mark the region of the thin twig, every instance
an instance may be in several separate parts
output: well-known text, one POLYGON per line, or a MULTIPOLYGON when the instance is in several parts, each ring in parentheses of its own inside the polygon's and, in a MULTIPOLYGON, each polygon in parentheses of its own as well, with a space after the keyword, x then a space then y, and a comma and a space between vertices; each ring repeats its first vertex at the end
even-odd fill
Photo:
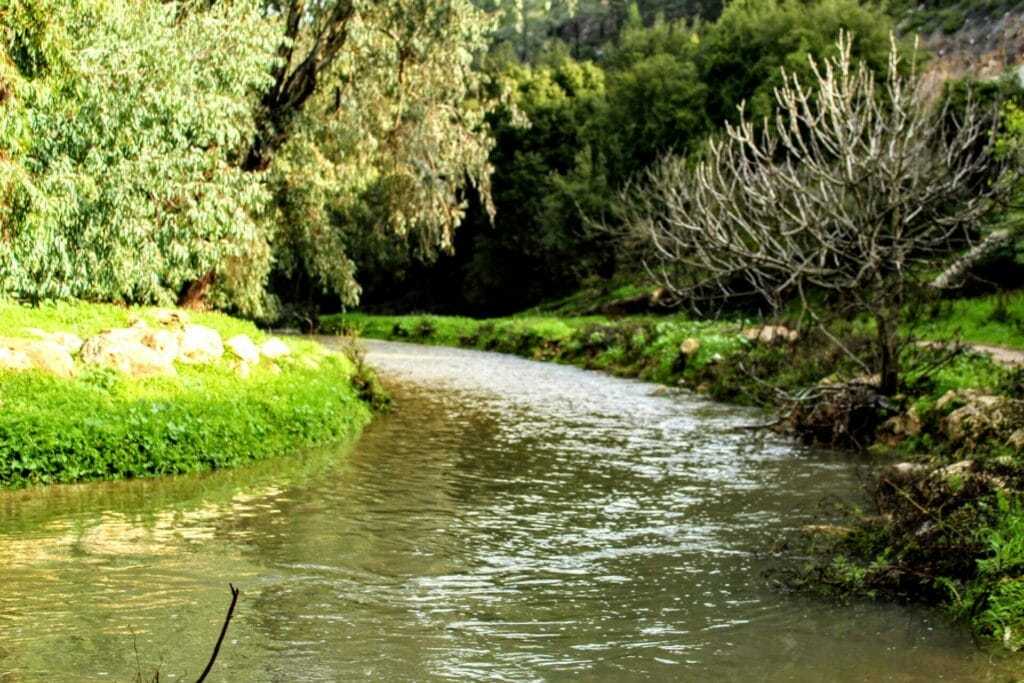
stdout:
POLYGON ((240 591, 233 584, 229 583, 229 587, 232 594, 232 599, 218 639, 215 646, 210 659, 201 675, 195 683, 202 683, 206 678, 212 668, 217 657, 222 643, 226 635, 230 621, 231 621, 240 591))
POLYGON ((136 679, 138 683, 142 683, 142 675, 141 666, 137 644, 137 638, 133 628, 129 625, 130 632, 132 636, 133 640, 133 646, 136 662, 137 670, 137 674, 136 679))

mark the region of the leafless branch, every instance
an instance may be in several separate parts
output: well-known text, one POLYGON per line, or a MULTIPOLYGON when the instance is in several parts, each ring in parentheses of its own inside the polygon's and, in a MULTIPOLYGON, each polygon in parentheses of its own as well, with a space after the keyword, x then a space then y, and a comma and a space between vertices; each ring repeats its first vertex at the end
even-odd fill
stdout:
POLYGON ((229 583, 229 588, 231 592, 232 596, 231 602, 227 613, 218 639, 213 650, 211 657, 196 683, 202 683, 210 672, 217 658, 220 648, 225 637, 236 606, 238 597, 240 593, 240 589, 229 583))

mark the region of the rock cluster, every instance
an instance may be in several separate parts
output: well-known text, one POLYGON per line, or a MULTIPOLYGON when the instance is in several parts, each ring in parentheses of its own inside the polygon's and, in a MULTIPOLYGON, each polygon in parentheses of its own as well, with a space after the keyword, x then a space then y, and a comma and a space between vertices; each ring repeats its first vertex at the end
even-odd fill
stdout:
POLYGON ((1024 451, 1024 400, 1000 396, 985 395, 972 391, 964 392, 949 392, 938 401, 936 407, 942 409, 952 405, 960 404, 941 420, 940 427, 950 441, 962 447, 972 448, 987 442, 999 443, 1024 451))
POLYGON ((768 345, 779 345, 795 343, 799 338, 799 333, 782 325, 761 325, 763 326, 746 328, 740 331, 741 335, 751 341, 768 345))
POLYGON ((290 347, 278 338, 272 338, 257 346, 247 335, 241 334, 224 341, 218 332, 208 327, 190 323, 186 314, 180 311, 158 310, 150 312, 128 327, 106 330, 84 340, 71 333, 63 332, 50 333, 32 328, 22 331, 33 338, 13 337, 0 337, 0 368, 23 370, 38 369, 63 377, 75 376, 79 365, 91 365, 110 368, 135 377, 158 376, 173 376, 177 374, 175 364, 201 364, 215 362, 227 354, 236 358, 235 370, 239 376, 248 377, 252 366, 264 359, 273 361, 291 355, 290 347), (147 319, 153 321, 158 327, 151 327, 147 319))

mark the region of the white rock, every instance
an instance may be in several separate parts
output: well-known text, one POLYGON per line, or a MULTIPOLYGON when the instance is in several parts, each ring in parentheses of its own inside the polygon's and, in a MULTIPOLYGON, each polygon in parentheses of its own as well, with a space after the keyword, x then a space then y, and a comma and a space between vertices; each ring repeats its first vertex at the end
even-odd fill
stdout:
POLYGON ((281 340, 277 338, 271 338, 259 346, 260 355, 269 359, 275 359, 290 355, 291 351, 290 347, 281 340))
POLYGON ((165 359, 167 363, 172 363, 178 356, 180 349, 179 335, 166 330, 147 330, 140 340, 143 345, 151 349, 165 359))
POLYGON ((82 346, 80 356, 83 363, 109 367, 133 376, 176 375, 176 371, 170 360, 144 344, 132 334, 133 330, 112 330, 87 339, 82 346))
POLYGON ((148 316, 158 324, 164 326, 182 328, 189 325, 190 321, 187 312, 182 310, 168 309, 152 309, 147 312, 148 316))
POLYGON ((199 325, 187 325, 181 335, 177 360, 191 364, 206 363, 219 359, 224 353, 223 343, 219 334, 213 329, 199 325))
POLYGON ((799 333, 784 326, 780 325, 763 325, 765 326, 748 328, 741 330, 740 334, 748 339, 752 341, 771 345, 789 343, 795 342, 799 337, 799 333))
POLYGON ((244 334, 239 334, 225 341, 224 344, 231 353, 243 361, 250 364, 258 364, 260 357, 260 350, 250 338, 244 334))
POLYGON ((679 350, 681 354, 688 357, 697 352, 701 346, 700 340, 696 338, 691 337, 685 339, 680 345, 679 350))
POLYGON ((31 358, 22 350, 5 347, 0 347, 0 367, 15 370, 29 370, 33 368, 33 363, 31 358))
POLYGON ((61 345, 51 341, 35 340, 8 337, 0 339, 0 366, 18 370, 39 369, 58 376, 69 377, 74 375, 74 363, 69 352, 61 345))
POLYGON ((75 334, 61 331, 49 333, 37 328, 25 328, 23 331, 40 339, 58 344, 63 347, 71 354, 77 353, 83 344, 83 340, 75 334))

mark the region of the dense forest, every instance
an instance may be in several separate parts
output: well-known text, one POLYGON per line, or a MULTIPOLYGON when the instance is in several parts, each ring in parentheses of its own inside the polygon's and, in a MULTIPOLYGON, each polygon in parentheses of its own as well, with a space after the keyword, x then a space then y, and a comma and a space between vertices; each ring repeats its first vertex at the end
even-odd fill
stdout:
POLYGON ((809 78, 812 62, 834 54, 841 29, 853 36, 851 56, 884 74, 894 20, 882 7, 849 0, 740 0, 722 6, 715 2, 343 2, 132 3, 120 0, 14 0, 0 10, 5 53, 0 72, 0 231, 0 291, 28 301, 65 298, 210 306, 267 321, 300 318, 355 305, 401 310, 422 309, 488 314, 511 312, 611 276, 644 279, 644 247, 616 228, 623 192, 668 153, 699 160, 727 123, 739 121, 739 104, 754 118, 772 113, 782 71, 809 78))

